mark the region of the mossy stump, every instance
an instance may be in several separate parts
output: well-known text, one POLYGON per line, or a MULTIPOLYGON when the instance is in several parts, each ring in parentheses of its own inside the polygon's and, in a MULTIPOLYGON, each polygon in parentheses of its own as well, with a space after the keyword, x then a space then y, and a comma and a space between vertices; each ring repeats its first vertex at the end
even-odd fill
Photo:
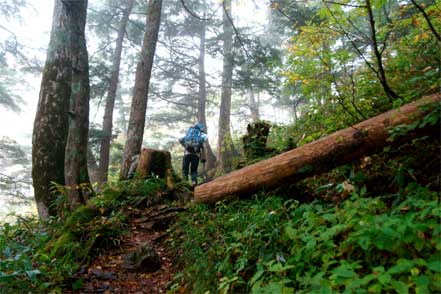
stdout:
POLYGON ((267 141, 269 134, 271 125, 266 122, 254 122, 256 123, 248 124, 247 129, 248 134, 242 137, 243 145, 245 156, 247 161, 251 161, 257 158, 264 156, 266 152, 266 147, 267 141))

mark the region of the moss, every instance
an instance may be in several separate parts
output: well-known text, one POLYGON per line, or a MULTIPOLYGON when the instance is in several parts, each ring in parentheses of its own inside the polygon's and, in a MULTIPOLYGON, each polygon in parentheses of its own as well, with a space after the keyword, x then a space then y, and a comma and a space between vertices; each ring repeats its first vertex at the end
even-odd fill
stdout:
POLYGON ((50 242, 46 248, 46 251, 50 251, 50 258, 57 257, 65 256, 68 250, 68 246, 72 246, 75 240, 75 237, 72 232, 68 231, 66 231, 60 236, 52 242, 50 242))
POLYGON ((93 205, 89 204, 90 205, 85 205, 81 206, 73 212, 71 216, 66 220, 65 227, 67 229, 71 229, 79 225, 87 223, 100 214, 99 208, 93 205))

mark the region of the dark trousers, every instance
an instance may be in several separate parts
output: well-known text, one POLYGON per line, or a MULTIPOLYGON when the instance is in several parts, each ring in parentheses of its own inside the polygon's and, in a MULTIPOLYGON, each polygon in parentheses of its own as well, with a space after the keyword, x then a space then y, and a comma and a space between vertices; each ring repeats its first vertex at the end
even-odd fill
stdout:
POLYGON ((191 178, 192 182, 197 182, 197 172, 199 161, 199 157, 195 154, 188 154, 184 156, 183 160, 182 173, 183 171, 184 180, 188 180, 189 168, 191 172, 191 178))

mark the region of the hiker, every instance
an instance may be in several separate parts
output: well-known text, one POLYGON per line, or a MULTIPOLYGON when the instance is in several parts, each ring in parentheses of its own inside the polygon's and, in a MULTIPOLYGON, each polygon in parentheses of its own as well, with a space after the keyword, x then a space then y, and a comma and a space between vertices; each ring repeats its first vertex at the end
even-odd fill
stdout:
POLYGON ((199 163, 199 159, 204 164, 206 160, 206 154, 204 146, 204 143, 207 142, 208 138, 206 134, 206 126, 202 123, 198 123, 188 129, 186 134, 184 138, 179 139, 179 143, 185 148, 183 160, 182 170, 185 181, 188 181, 189 168, 191 172, 191 181, 193 187, 197 185, 197 171, 199 163))

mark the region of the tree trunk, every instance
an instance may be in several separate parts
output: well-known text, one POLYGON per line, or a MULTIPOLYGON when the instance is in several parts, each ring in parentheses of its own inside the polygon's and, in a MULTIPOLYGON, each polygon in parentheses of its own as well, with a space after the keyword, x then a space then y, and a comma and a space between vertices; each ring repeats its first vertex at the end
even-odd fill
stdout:
POLYGON ((91 191, 87 166, 89 115, 89 97, 90 93, 88 57, 85 35, 85 28, 87 12, 87 0, 66 0, 64 5, 68 5, 68 11, 71 46, 72 66, 72 74, 71 91, 69 111, 69 131, 66 145, 64 173, 65 173, 65 183, 69 188, 68 197, 68 201, 72 210, 87 200, 91 191))
POLYGON ((88 172, 90 180, 92 183, 96 183, 99 182, 99 167, 96 161, 96 159, 89 145, 88 148, 87 162, 88 166, 88 172))
POLYGON ((129 0, 127 6, 123 11, 123 15, 121 21, 118 31, 115 50, 113 58, 113 62, 110 83, 107 96, 103 121, 103 126, 102 128, 104 136, 101 141, 98 177, 99 182, 102 183, 107 182, 109 162, 110 144, 112 136, 113 120, 113 114, 117 89, 118 85, 120 65, 124 38, 128 21, 133 5, 134 0, 129 0))
MULTIPOLYGON (((206 119, 206 85, 205 62, 205 43, 206 39, 205 35, 206 33, 206 29, 205 22, 201 22, 200 41, 198 66, 199 64, 198 80, 199 84, 198 103, 198 112, 197 114, 198 122, 200 122, 207 126, 206 119)), ((206 170, 209 170, 215 168, 216 162, 216 158, 213 152, 209 143, 207 142, 205 146, 207 153, 207 157, 206 170)), ((205 4, 204 6, 204 19, 205 17, 205 4)))
POLYGON ((251 118, 253 123, 260 121, 259 106, 259 100, 256 100, 254 92, 252 89, 249 89, 249 106, 251 114, 251 118))
MULTIPOLYGON (((441 95, 437 94, 431 96, 427 96, 415 102, 406 105, 397 110, 392 110, 313 142, 271 158, 238 170, 195 188, 195 198, 196 202, 213 203, 231 197, 254 193, 262 189, 271 189, 281 185, 294 182, 319 173, 325 172, 365 155, 379 151, 386 145, 391 143, 387 140, 390 136, 389 130, 393 127, 404 124, 409 124, 421 118, 430 111, 426 107, 424 112, 419 106, 431 104, 440 104, 441 95)), ((414 132, 410 132, 398 142, 394 142, 397 144, 424 132, 424 129, 419 129, 414 132)), ((439 124, 435 129, 437 137, 439 135, 439 124)))
POLYGON ((57 0, 54 7, 52 28, 46 61, 43 73, 37 110, 33 128, 32 149, 32 174, 35 198, 40 218, 44 219, 57 214, 56 208, 50 205, 55 200, 50 191, 51 182, 55 182, 64 186, 64 159, 66 142, 68 130, 68 122, 67 113, 69 104, 71 75, 71 59, 69 53, 69 42, 67 26, 67 15, 66 6, 62 4, 62 0, 57 0))
POLYGON ((231 15, 231 0, 225 0, 223 3, 223 28, 224 32, 223 39, 223 62, 222 85, 221 100, 219 120, 218 145, 218 150, 219 167, 221 171, 228 172, 232 170, 232 141, 230 129, 230 118, 231 106, 232 84, 233 60, 233 33, 232 24, 230 23, 231 15))
POLYGON ((136 171, 138 176, 144 178, 148 176, 156 176, 162 179, 166 179, 167 186, 170 190, 174 187, 174 183, 173 170, 171 162, 171 156, 170 152, 162 150, 151 149, 147 148, 143 148, 140 156, 138 165, 136 171))
POLYGON ((132 157, 140 152, 142 144, 145 124, 145 118, 147 106, 150 79, 151 75, 153 62, 159 30, 161 13, 162 0, 149 0, 148 9, 148 13, 146 23, 146 31, 144 36, 143 45, 139 61, 137 65, 134 89, 128 128, 127 136, 120 176, 122 179, 126 179, 128 174, 132 157))

